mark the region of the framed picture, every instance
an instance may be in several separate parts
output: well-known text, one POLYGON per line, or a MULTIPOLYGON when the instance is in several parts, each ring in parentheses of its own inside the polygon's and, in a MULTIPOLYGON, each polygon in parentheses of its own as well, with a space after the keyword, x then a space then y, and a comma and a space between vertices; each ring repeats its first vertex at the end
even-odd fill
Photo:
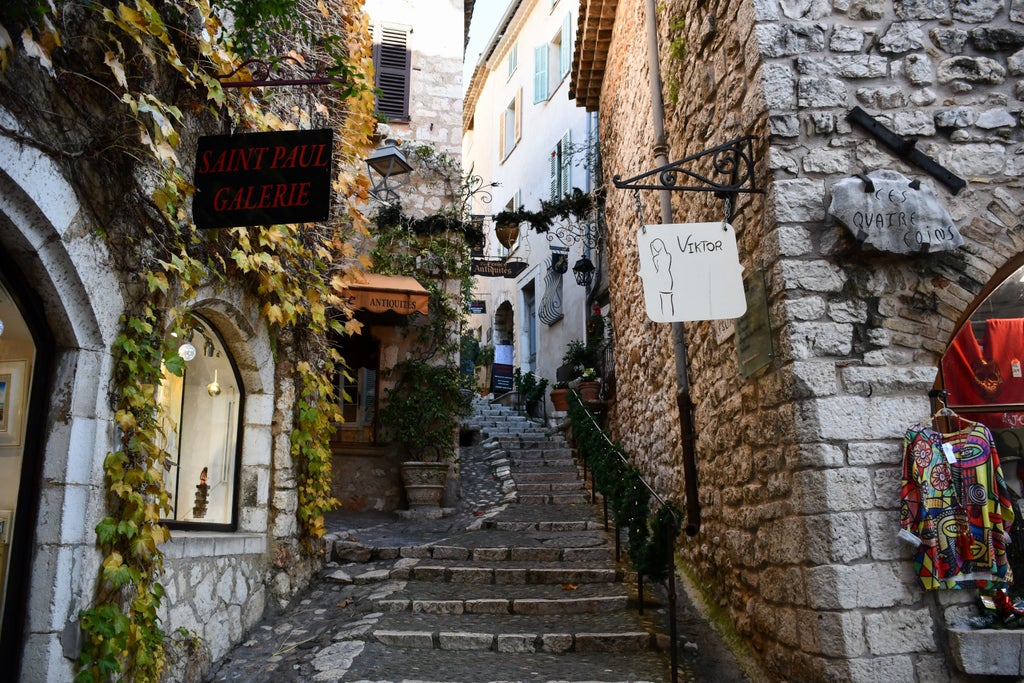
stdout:
MULTIPOLYGON (((6 544, 10 542, 9 535, 10 537, 10 526, 12 514, 12 510, 0 510, 0 544, 6 544)), ((0 572, 2 572, 2 566, 0 566, 0 572)))
POLYGON ((23 426, 26 407, 27 393, 27 361, 0 361, 0 447, 15 446, 21 446, 23 437, 23 426))

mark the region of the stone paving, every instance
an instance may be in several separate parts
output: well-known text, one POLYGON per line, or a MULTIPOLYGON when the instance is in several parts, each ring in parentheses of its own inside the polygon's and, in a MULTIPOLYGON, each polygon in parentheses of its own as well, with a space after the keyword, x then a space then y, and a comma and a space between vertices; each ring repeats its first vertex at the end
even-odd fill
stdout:
MULTIPOLYGON (((269 611, 244 642, 216 664, 207 682, 357 681, 362 683, 639 681, 671 681, 667 644, 668 618, 657 587, 646 587, 644 616, 637 615, 635 586, 629 569, 615 561, 613 540, 577 477, 540 477, 525 461, 545 462, 564 471, 565 462, 537 445, 548 441, 542 428, 506 411, 498 413, 479 404, 475 425, 484 437, 476 445, 462 448, 460 503, 445 516, 429 520, 388 513, 336 511, 328 521, 333 557, 312 585, 284 609, 269 611)), ((679 680, 736 683, 748 681, 737 663, 682 595, 679 613, 679 680)))

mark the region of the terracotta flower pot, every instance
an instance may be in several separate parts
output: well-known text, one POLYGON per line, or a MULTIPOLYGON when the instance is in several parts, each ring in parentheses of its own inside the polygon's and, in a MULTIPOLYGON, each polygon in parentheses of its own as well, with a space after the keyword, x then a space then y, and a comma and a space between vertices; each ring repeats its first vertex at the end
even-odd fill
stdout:
POLYGON ((600 394, 600 381, 580 381, 578 388, 581 398, 585 402, 598 401, 600 394))
POLYGON ((569 406, 568 401, 568 389, 564 388, 557 389, 552 389, 550 394, 554 410, 559 411, 567 411, 569 406))

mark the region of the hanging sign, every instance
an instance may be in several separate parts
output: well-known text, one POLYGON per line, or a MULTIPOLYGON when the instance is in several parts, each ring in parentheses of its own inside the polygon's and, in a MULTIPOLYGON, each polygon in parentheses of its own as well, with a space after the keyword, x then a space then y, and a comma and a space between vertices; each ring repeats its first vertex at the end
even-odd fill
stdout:
POLYGON ((206 229, 256 225, 290 224, 323 221, 329 217, 333 139, 333 130, 327 129, 199 137, 194 184, 196 191, 193 201, 193 217, 197 228, 206 229))
POLYGON ((711 223, 648 225, 637 232, 640 261, 639 274, 642 280, 647 314, 655 322, 674 322, 738 318, 747 310, 734 228, 726 223, 711 223))
POLYGON ((486 302, 483 300, 471 300, 468 305, 468 312, 471 314, 486 314, 486 302))
POLYGON ((858 240, 884 251, 904 254, 955 249, 963 244, 963 239, 951 217, 931 188, 892 170, 877 170, 839 181, 834 188, 829 213, 845 226, 858 240))
POLYGON ((488 259, 472 259, 471 264, 471 275, 486 277, 496 277, 515 278, 528 266, 527 261, 517 260, 488 259))

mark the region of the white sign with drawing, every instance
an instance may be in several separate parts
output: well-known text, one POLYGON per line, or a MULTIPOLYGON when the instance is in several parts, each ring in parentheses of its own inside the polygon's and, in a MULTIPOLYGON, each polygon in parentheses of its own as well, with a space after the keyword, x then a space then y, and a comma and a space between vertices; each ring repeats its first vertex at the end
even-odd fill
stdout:
POLYGON ((747 311, 742 279, 743 268, 740 263, 734 228, 725 222, 712 223, 648 225, 637 232, 640 262, 639 274, 642 280, 647 313, 653 322, 678 322, 738 318, 747 311))

